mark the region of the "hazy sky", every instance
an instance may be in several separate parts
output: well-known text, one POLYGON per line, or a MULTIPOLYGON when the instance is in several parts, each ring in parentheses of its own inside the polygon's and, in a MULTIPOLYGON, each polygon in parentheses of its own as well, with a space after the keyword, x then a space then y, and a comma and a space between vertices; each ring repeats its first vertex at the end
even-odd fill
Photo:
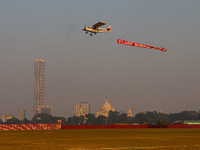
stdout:
POLYGON ((108 101, 117 111, 126 113, 130 107, 133 114, 146 110, 152 111, 156 110, 160 110, 166 113, 188 110, 200 111, 200 50, 199 46, 200 38, 200 0, 194 0, 113 0, 23 0, 0 0, 0 78, 1 82, 0 87, 0 115, 14 115, 18 117, 18 108, 27 108, 28 119, 33 118, 34 90, 34 59, 45 59, 45 83, 46 81, 45 105, 52 105, 52 114, 56 116, 61 116, 68 117, 75 114, 75 104, 82 102, 88 102, 91 106, 91 112, 96 114, 105 100, 105 96, 108 96, 108 101), (100 21, 106 22, 105 28, 111 25, 113 29, 110 33, 104 33, 90 36, 81 30, 85 25, 90 26, 100 21), (156 50, 133 47, 117 44, 118 38, 144 44, 160 47, 165 47, 168 52, 163 52, 156 50))

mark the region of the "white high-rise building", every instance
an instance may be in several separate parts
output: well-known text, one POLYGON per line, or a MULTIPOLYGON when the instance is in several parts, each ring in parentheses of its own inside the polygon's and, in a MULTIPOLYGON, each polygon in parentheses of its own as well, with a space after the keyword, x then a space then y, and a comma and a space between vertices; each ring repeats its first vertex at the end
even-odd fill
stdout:
POLYGON ((40 59, 36 59, 35 61, 34 70, 34 113, 35 115, 38 114, 38 108, 39 108, 44 105, 45 88, 45 61, 40 59))
POLYGON ((26 117, 26 108, 22 108, 18 109, 19 120, 23 121, 26 117))
POLYGON ((81 115, 84 116, 90 113, 90 106, 87 102, 83 103, 81 102, 80 104, 76 104, 76 116, 80 117, 81 115))
POLYGON ((37 108, 37 110, 38 113, 44 113, 50 115, 51 115, 51 110, 52 112, 51 108, 52 107, 48 105, 44 105, 37 108))

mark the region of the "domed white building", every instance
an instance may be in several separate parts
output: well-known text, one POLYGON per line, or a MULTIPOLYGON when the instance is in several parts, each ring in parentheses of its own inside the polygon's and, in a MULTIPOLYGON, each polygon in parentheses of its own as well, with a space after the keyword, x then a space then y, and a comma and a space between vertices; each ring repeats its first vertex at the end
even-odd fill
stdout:
POLYGON ((114 107, 112 107, 108 102, 106 97, 105 102, 102 106, 99 112, 96 113, 96 117, 100 116, 101 115, 106 116, 104 117, 108 117, 110 109, 111 111, 115 111, 114 107))

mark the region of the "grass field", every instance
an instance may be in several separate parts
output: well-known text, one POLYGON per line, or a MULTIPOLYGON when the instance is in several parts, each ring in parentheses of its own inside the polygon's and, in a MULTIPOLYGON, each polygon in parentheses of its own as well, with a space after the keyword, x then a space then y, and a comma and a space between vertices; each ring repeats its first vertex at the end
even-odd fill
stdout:
POLYGON ((104 150, 158 150, 200 150, 200 129, 87 129, 82 129, 80 130, 54 130, 44 131, 46 130, 38 131, 4 131, 0 132, 0 150, 15 150, 19 149, 36 150, 52 150, 57 149, 62 150, 66 149, 75 150, 84 150, 89 149, 104 150))

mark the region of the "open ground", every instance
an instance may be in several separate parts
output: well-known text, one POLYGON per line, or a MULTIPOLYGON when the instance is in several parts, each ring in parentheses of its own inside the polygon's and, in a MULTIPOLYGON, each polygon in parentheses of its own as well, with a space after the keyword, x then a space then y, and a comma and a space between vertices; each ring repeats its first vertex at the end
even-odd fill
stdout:
POLYGON ((59 130, 23 131, 4 131, 0 132, 0 150, 10 150, 27 149, 31 150, 35 149, 40 150, 52 150, 56 149, 67 150, 84 150, 89 149, 104 150, 146 150, 144 149, 153 150, 161 149, 166 150, 187 150, 189 149, 196 150, 200 149, 200 129, 83 129, 79 130, 59 130))

